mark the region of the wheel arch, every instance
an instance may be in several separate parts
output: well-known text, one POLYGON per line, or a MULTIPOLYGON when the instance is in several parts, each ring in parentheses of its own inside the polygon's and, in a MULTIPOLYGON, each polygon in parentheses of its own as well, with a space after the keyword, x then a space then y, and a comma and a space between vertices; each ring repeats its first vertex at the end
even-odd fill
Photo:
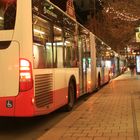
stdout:
POLYGON ((77 97, 76 94, 77 89, 76 84, 76 79, 74 75, 72 75, 69 80, 68 86, 68 88, 71 82, 74 86, 74 89, 75 93, 74 95, 75 101, 77 97))
POLYGON ((97 78, 98 84, 98 89, 101 85, 101 74, 102 73, 98 72, 98 78, 97 76, 98 80, 97 78))

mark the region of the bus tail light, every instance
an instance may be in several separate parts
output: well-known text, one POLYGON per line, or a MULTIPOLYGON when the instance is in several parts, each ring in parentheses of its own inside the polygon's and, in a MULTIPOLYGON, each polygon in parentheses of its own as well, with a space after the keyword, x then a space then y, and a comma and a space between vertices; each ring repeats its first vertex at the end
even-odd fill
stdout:
POLYGON ((88 81, 88 85, 91 85, 91 81, 89 79, 88 81))
POLYGON ((26 91, 31 89, 33 85, 32 70, 31 64, 28 60, 24 59, 20 59, 20 75, 19 73, 20 77, 19 79, 20 81, 20 90, 21 92, 26 91))

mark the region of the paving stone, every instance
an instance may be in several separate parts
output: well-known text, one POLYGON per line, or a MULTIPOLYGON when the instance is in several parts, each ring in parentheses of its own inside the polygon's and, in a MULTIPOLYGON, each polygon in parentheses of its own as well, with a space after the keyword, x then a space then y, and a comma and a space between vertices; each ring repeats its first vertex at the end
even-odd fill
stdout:
POLYGON ((48 131, 41 137, 37 140, 50 140, 48 139, 57 140, 136 140, 136 137, 140 136, 140 84, 140 80, 133 76, 132 78, 129 74, 130 73, 124 73, 126 74, 120 76, 113 80, 107 85, 100 90, 95 94, 94 94, 78 107, 56 125, 51 129, 48 131))

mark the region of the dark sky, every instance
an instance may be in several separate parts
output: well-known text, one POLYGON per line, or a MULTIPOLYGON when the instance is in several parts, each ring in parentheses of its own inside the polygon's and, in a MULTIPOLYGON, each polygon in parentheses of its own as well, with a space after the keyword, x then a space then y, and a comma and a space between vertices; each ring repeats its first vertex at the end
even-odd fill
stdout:
POLYGON ((74 4, 76 13, 77 20, 81 23, 84 24, 87 20, 87 18, 89 15, 93 17, 95 12, 95 14, 96 14, 102 10, 103 8, 103 2, 100 1, 102 0, 74 0, 74 4))
POLYGON ((50 1, 59 7, 61 8, 59 9, 63 9, 61 10, 66 11, 66 4, 67 0, 50 0, 50 1))
MULTIPOLYGON (((100 11, 102 10, 102 3, 99 2, 102 0, 74 0, 74 2, 73 0, 76 14, 77 21, 81 23, 81 24, 85 24, 85 22, 86 22, 88 18, 87 18, 90 14, 90 16, 94 16, 95 11, 96 13, 96 14, 100 11)), ((49 0, 59 7, 64 11, 66 11, 66 4, 67 0, 49 0)))

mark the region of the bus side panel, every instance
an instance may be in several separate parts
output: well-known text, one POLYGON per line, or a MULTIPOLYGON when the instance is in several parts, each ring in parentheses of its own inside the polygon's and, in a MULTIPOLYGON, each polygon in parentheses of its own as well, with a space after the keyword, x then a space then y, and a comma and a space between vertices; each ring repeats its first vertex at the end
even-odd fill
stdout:
POLYGON ((110 69, 106 67, 102 68, 104 67, 97 67, 97 74, 96 78, 97 78, 96 82, 98 85, 98 77, 99 79, 98 75, 100 72, 100 81, 101 83, 99 84, 103 85, 108 82, 109 82, 110 79, 109 76, 110 69))
MULTIPOLYGON (((34 113, 35 116, 38 115, 48 114, 59 108, 67 103, 67 99, 63 100, 64 98, 65 96, 66 98, 65 94, 67 94, 67 88, 63 88, 63 89, 54 90, 53 93, 53 102, 47 105, 41 106, 43 107, 38 107, 35 103, 35 115, 34 113)), ((47 103, 47 100, 46 101, 47 103)))
MULTIPOLYGON (((7 47, 9 48, 4 49, 0 49, 0 97, 7 97, 16 96, 18 94, 19 88, 19 46, 17 42, 10 42, 12 43, 8 46, 7 47)), ((1 43, 0 46, 2 45, 1 43)))
MULTIPOLYGON (((77 84, 75 85, 78 87, 79 78, 78 77, 79 69, 77 68, 58 68, 56 69, 39 70, 39 69, 34 70, 35 78, 35 115, 47 114, 67 104, 68 102, 68 87, 70 79, 71 76, 74 75, 76 79, 77 84), (45 87, 47 88, 44 88, 45 87), (51 88, 48 88, 49 87, 51 88)), ((77 97, 79 97, 79 96, 77 93, 77 97)), ((78 91, 76 92, 79 93, 78 91)), ((78 90, 78 88, 76 89, 78 90)), ((30 104, 30 101, 29 102, 30 104)))
POLYGON ((55 68, 54 74, 55 72, 54 77, 54 89, 55 91, 54 95, 55 107, 58 108, 58 107, 63 105, 67 103, 67 98, 68 92, 67 88, 66 73, 66 69, 64 68, 57 68, 56 70, 55 68))
POLYGON ((25 92, 19 92, 19 95, 16 97, 15 102, 15 112, 14 116, 20 116, 22 117, 25 116, 23 117, 27 116, 25 117, 29 116, 33 116, 34 114, 34 102, 33 93, 33 89, 30 90, 25 92))
POLYGON ((21 117, 34 116, 34 104, 33 100, 34 102, 33 95, 33 89, 30 90, 25 92, 21 92, 17 95, 19 96, 7 97, 2 97, 0 103, 1 108, 0 111, 0 116, 12 116, 21 117))
POLYGON ((95 41, 95 37, 91 32, 90 35, 90 41, 91 55, 91 80, 92 78, 91 83, 91 89, 94 90, 95 89, 97 84, 96 83, 96 54, 95 41))
POLYGON ((80 89, 79 78, 80 80, 79 75, 79 68, 72 68, 67 70, 66 69, 66 74, 67 88, 69 85, 70 79, 72 75, 74 76, 76 81, 75 80, 76 84, 76 97, 77 99, 80 95, 80 89))
POLYGON ((48 114, 48 113, 53 111, 54 109, 54 70, 52 69, 33 69, 34 85, 34 92, 35 108, 35 115, 48 114))
POLYGON ((34 69, 34 74, 35 96, 35 115, 47 114, 66 104, 67 102, 67 96, 68 90, 66 78, 66 69, 62 68, 58 68, 56 69, 34 69))
POLYGON ((68 98, 68 87, 66 87, 64 88, 58 89, 54 91, 54 96, 55 104, 55 108, 58 108, 66 104, 67 104, 68 98))
MULTIPOLYGON (((55 92, 54 96, 55 100, 55 107, 57 108, 64 105, 68 103, 68 88, 70 79, 73 74, 74 76, 76 81, 75 81, 76 83, 77 81, 76 86, 78 86, 78 81, 79 83, 78 76, 79 78, 78 73, 78 68, 62 68, 64 69, 59 69, 55 70, 55 92)), ((77 92, 76 94, 80 92, 75 91, 77 92)), ((78 96, 80 95, 75 95, 78 96)))
POLYGON ((105 83, 109 82, 110 78, 109 77, 110 69, 107 67, 105 67, 105 72, 104 83, 105 83))
POLYGON ((92 82, 91 75, 91 68, 87 68, 87 92, 91 92, 92 91, 92 87, 91 82, 92 82))
POLYGON ((32 62, 33 58, 32 41, 33 37, 32 39, 32 18, 31 5, 31 1, 29 0, 17 0, 17 8, 16 25, 15 27, 13 39, 18 41, 20 45, 20 58, 25 58, 32 62))
POLYGON ((0 116, 14 116, 15 102, 15 97, 2 97, 0 100, 0 116))

